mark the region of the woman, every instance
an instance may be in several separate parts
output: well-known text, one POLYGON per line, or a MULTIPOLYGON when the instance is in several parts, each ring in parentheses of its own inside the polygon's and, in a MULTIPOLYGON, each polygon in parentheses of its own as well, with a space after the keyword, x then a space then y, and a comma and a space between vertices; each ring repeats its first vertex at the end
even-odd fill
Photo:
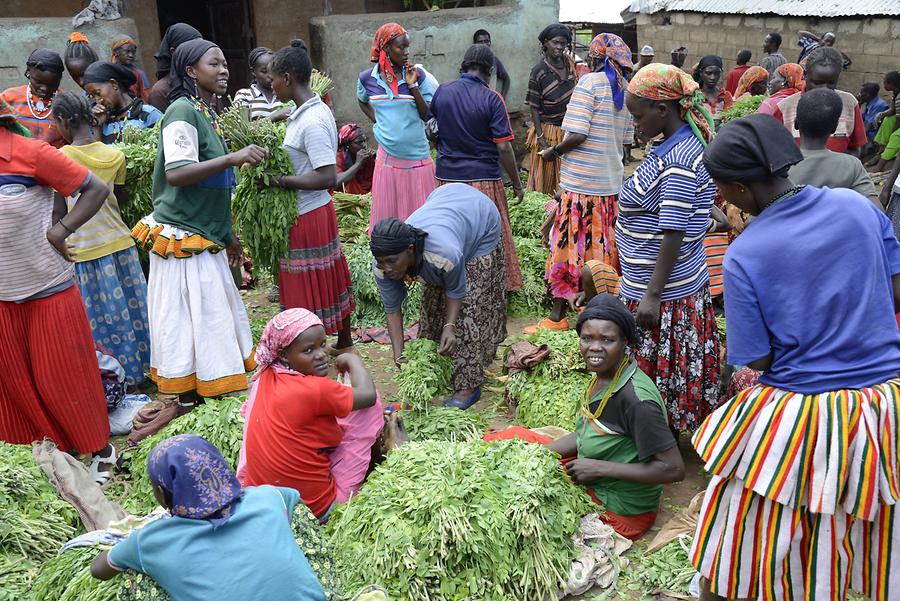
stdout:
POLYGON ((584 393, 576 421, 576 431, 548 444, 549 448, 568 461, 564 467, 574 482, 584 486, 593 500, 602 507, 600 518, 622 536, 636 540, 652 527, 657 516, 664 484, 682 481, 685 475, 684 464, 675 439, 668 426, 665 408, 656 386, 629 355, 628 350, 638 343, 636 325, 632 315, 619 299, 609 294, 601 294, 592 298, 578 318, 575 329, 580 339, 580 350, 592 379, 584 393))
POLYGON ((92 562, 91 573, 97 579, 108 580, 127 569, 146 574, 162 587, 174 601, 197 601, 214 598, 225 601, 260 598, 299 601, 325 601, 326 596, 308 560, 298 546, 291 528, 291 515, 301 499, 296 489, 268 486, 242 488, 228 464, 215 446, 199 436, 186 434, 167 438, 155 446, 148 457, 147 471, 157 502, 171 513, 171 517, 156 520, 132 532, 109 550, 101 552, 92 562))
POLYGON ((711 477, 700 514, 690 558, 706 580, 702 599, 846 599, 850 588, 875 601, 900 597, 900 520, 897 515, 900 469, 897 416, 900 411, 900 337, 894 315, 900 308, 900 248, 887 217, 866 198, 850 190, 795 186, 786 174, 803 157, 788 131, 770 115, 754 115, 728 123, 704 153, 704 163, 726 200, 757 217, 729 249, 725 267, 728 360, 764 371, 757 386, 744 391, 713 413, 694 436, 694 444, 711 477))
POLYGON ((561 195, 555 213, 545 274, 553 300, 550 315, 531 328, 526 328, 526 333, 541 328, 565 331, 570 326, 565 316, 567 304, 571 305, 580 292, 582 267, 585 261, 596 259, 620 269, 614 231, 617 214, 617 196, 622 186, 624 146, 632 144, 634 123, 625 107, 626 78, 633 70, 630 51, 621 37, 602 32, 591 42, 589 54, 593 71, 580 79, 571 97, 562 127, 567 137, 560 143, 541 152, 542 159, 552 161, 561 160, 561 195))
POLYGON ((432 115, 437 119, 439 134, 436 176, 440 185, 452 182, 466 183, 485 194, 494 202, 501 216, 501 233, 506 263, 506 292, 521 289, 523 284, 521 271, 510 227, 506 193, 500 173, 501 164, 510 180, 516 197, 521 200, 524 195, 511 142, 514 138, 505 103, 501 95, 488 87, 494 67, 494 55, 488 45, 474 44, 467 50, 463 59, 458 80, 441 85, 434 96, 431 107, 432 115))
POLYGON ((90 45, 88 38, 79 32, 73 32, 68 41, 63 58, 66 69, 74 82, 83 89, 83 77, 86 70, 91 64, 99 60, 99 58, 97 54, 90 45))
POLYGON ((740 100, 754 96, 765 95, 767 90, 769 77, 768 71, 762 67, 754 66, 746 71, 739 81, 736 91, 734 94, 734 100, 740 100))
POLYGON ((149 103, 149 97, 151 86, 148 76, 142 69, 135 65, 136 54, 138 47, 137 43, 130 37, 126 35, 118 35, 113 38, 111 45, 111 50, 112 54, 110 60, 112 63, 121 65, 129 69, 135 77, 135 82, 129 89, 131 96, 141 99, 142 102, 149 103))
POLYGON ((357 354, 341 354, 334 362, 340 378, 349 380, 349 385, 328 378, 328 356, 325 345, 326 331, 319 317, 304 309, 290 309, 274 316, 263 332, 256 354, 259 367, 253 378, 250 398, 243 412, 247 417, 238 476, 245 485, 271 484, 296 489, 315 516, 324 522, 334 504, 346 502, 352 494, 358 493, 369 468, 373 447, 384 425, 384 414, 371 377, 357 354))
POLYGON ((366 134, 357 123, 349 123, 340 128, 338 135, 338 150, 336 158, 336 178, 335 189, 339 189, 346 193, 362 195, 370 193, 372 189, 372 182, 375 165, 375 150, 368 148, 366 134))
POLYGON ((708 55, 703 57, 693 71, 693 80, 700 85, 700 89, 706 99, 707 108, 713 116, 729 108, 733 102, 733 97, 724 87, 720 89, 719 84, 723 71, 723 63, 721 57, 714 55, 708 55))
POLYGON ((804 75, 804 70, 800 65, 793 63, 788 63, 778 67, 769 82, 768 91, 769 95, 761 104, 757 111, 759 113, 773 115, 777 108, 778 103, 785 98, 794 94, 802 93, 805 88, 804 75))
POLYGON ((438 341, 438 352, 452 357, 454 363, 451 384, 454 394, 444 402, 445 406, 467 409, 480 398, 485 369, 494 360, 498 346, 506 337, 505 265, 501 240, 499 211, 490 199, 470 186, 452 183, 440 187, 430 195, 425 205, 404 222, 394 219, 381 220, 371 234, 370 247, 375 260, 373 268, 387 315, 388 328, 395 364, 402 364, 404 343, 402 306, 407 294, 405 278, 415 278, 424 283, 419 320, 419 337, 438 341))
POLYGON ((719 393, 718 333, 710 294, 703 236, 726 221, 715 211, 716 221, 710 218, 716 190, 699 159, 704 147, 712 137, 712 119, 706 108, 705 97, 691 77, 673 66, 657 64, 643 68, 629 83, 626 105, 637 125, 651 136, 663 135, 631 177, 625 180, 619 199, 619 215, 616 227, 616 238, 622 270, 621 295, 636 318, 643 340, 636 353, 639 367, 654 380, 663 397, 673 429, 694 430, 715 406, 719 393))
POLYGON ((424 70, 411 66, 409 53, 410 37, 398 23, 388 23, 377 29, 372 45, 370 59, 376 66, 361 71, 357 84, 357 95, 360 109, 374 124, 373 132, 378 144, 373 181, 369 231, 382 219, 392 217, 404 220, 424 203, 425 199, 435 188, 435 174, 428 141, 425 134, 424 124, 435 89, 427 78, 424 70))
POLYGON ((154 56, 157 64, 156 69, 157 82, 152 86, 149 95, 149 104, 157 108, 161 111, 166 111, 170 103, 168 96, 172 86, 170 74, 173 56, 178 46, 182 43, 203 37, 198 30, 184 23, 176 23, 168 27, 162 38, 159 49, 154 56))
MULTIPOLYGON (((69 144, 60 149, 66 156, 86 167, 115 193, 107 196, 100 210, 67 242, 75 248, 75 278, 89 319, 94 340, 110 351, 123 367, 127 385, 141 384, 149 370, 150 348, 147 307, 147 285, 129 229, 122 221, 118 204, 128 201, 124 187, 125 175, 125 155, 119 150, 96 140, 94 133, 95 120, 88 100, 82 94, 63 92, 58 95, 52 111, 59 130, 69 144)), ((64 201, 72 211, 77 201, 69 196, 64 201)))
POLYGON ((289 47, 282 48, 273 58, 270 71, 276 96, 282 102, 293 101, 296 107, 289 117, 283 145, 296 173, 277 177, 270 181, 283 189, 296 190, 298 216, 290 230, 288 255, 280 260, 278 282, 280 303, 287 308, 301 307, 313 311, 323 322, 328 335, 339 334, 333 352, 352 352, 351 316, 355 307, 349 270, 341 248, 336 214, 330 191, 336 180, 335 163, 338 144, 336 126, 332 112, 309 87, 312 67, 305 44, 300 40, 294 40, 289 47))
POLYGON ((270 66, 274 55, 271 49, 264 47, 258 47, 251 51, 248 58, 248 63, 254 80, 248 88, 238 90, 234 96, 234 103, 246 107, 249 111, 249 116, 251 120, 255 119, 268 118, 282 107, 282 103, 277 97, 272 87, 272 77, 270 71, 270 66))
POLYGON ((106 62, 96 62, 89 66, 84 75, 84 88, 91 96, 95 102, 94 113, 101 128, 101 138, 104 143, 110 144, 116 142, 125 127, 135 127, 144 129, 152 126, 164 116, 158 109, 143 102, 140 97, 130 95, 135 79, 132 70, 124 66, 106 62))
POLYGON ((59 88, 64 68, 62 57, 52 50, 42 48, 33 51, 26 62, 25 76, 29 83, 22 86, 7 89, 0 95, 0 99, 9 106, 17 118, 31 133, 34 138, 47 142, 51 146, 58 148, 64 145, 65 141, 59 133, 51 114, 53 99, 59 88))
POLYGON ((226 93, 228 72, 223 52, 212 42, 198 39, 183 43, 176 52, 170 74, 173 100, 161 121, 161 133, 153 177, 154 212, 136 225, 131 234, 150 251, 150 276, 148 288, 151 347, 151 376, 162 394, 178 395, 182 411, 190 410, 202 397, 217 396, 247 388, 246 372, 256 367, 251 355, 253 343, 246 311, 228 265, 241 265, 243 249, 231 226, 231 196, 235 167, 259 164, 266 156, 265 150, 252 145, 230 154, 218 130, 216 113, 209 107, 213 96, 226 93))
POLYGON ((571 28, 556 22, 546 27, 539 35, 543 58, 532 70, 529 78, 526 101, 531 110, 532 126, 529 130, 526 143, 531 152, 531 161, 526 189, 554 195, 558 192, 560 166, 558 161, 544 161, 540 156, 541 152, 563 141, 563 132, 561 127, 568 103, 577 82, 574 59, 566 51, 572 40, 571 28))
POLYGON ((73 254, 66 240, 98 212, 110 190, 90 172, 40 140, 29 139, 27 130, 17 123, 13 109, 0 100, 0 206, 0 440, 15 444, 26 444, 49 437, 61 450, 93 455, 90 467, 93 478, 105 483, 116 460, 115 448, 108 444, 109 430, 105 397, 85 309, 73 278, 73 254), (54 201, 51 188, 66 196, 79 195, 70 212, 51 225, 54 201))

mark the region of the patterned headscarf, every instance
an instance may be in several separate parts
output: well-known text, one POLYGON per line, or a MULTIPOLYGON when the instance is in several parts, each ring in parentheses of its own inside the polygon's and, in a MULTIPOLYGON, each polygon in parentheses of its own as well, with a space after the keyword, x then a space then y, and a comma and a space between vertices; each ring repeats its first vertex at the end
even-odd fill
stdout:
POLYGON ((0 99, 0 127, 4 127, 13 133, 25 137, 33 137, 30 131, 18 122, 18 116, 9 104, 2 99, 0 99))
POLYGON ((387 83, 394 95, 399 95, 399 83, 396 78, 390 58, 387 52, 387 48, 392 41, 399 37, 407 34, 406 30, 400 25, 396 23, 387 23, 378 28, 374 37, 370 55, 370 61, 379 64, 379 71, 383 80, 387 83))
POLYGON ((363 132, 362 128, 356 123, 349 123, 340 128, 339 133, 339 148, 344 149, 348 148, 351 143, 363 132))
POLYGON ((765 68, 758 66, 753 66, 746 70, 739 80, 734 97, 735 99, 739 98, 744 94, 748 92, 753 85, 759 82, 764 82, 768 80, 769 74, 765 68))
POLYGON ((126 35, 118 35, 113 38, 111 45, 112 58, 109 60, 112 62, 116 62, 115 55, 116 50, 124 46, 129 44, 134 45, 136 48, 138 45, 132 38, 126 35))
POLYGON ((288 347, 298 336, 311 327, 324 325, 321 320, 316 314, 302 308, 292 308, 276 314, 269 322, 265 328, 256 349, 255 357, 258 367, 252 379, 256 379, 264 370, 270 366, 284 370, 293 371, 280 357, 282 351, 288 347))
POLYGON ((154 485, 163 489, 171 495, 172 505, 170 509, 173 515, 185 518, 209 520, 215 529, 225 523, 231 517, 236 501, 242 496, 242 488, 234 473, 217 448, 203 438, 195 435, 186 434, 168 438, 159 443, 151 450, 148 460, 148 476, 154 485))
POLYGON ((792 88, 800 92, 805 91, 805 76, 803 67, 796 63, 787 63, 777 67, 776 72, 786 79, 786 88, 792 88))
POLYGON ((706 106, 706 99, 696 81, 689 75, 675 66, 658 63, 653 63, 643 68, 635 74, 628 86, 628 91, 637 97, 660 101, 674 100, 678 102, 681 116, 690 126, 693 132, 705 146, 714 136, 714 124, 712 116, 706 106))
POLYGON ((630 49, 621 37, 610 33, 601 33, 594 37, 590 45, 589 55, 596 60, 603 59, 603 69, 609 79, 612 90, 614 104, 617 110, 621 110, 624 105, 624 95, 625 81, 623 70, 630 72, 634 70, 630 49))

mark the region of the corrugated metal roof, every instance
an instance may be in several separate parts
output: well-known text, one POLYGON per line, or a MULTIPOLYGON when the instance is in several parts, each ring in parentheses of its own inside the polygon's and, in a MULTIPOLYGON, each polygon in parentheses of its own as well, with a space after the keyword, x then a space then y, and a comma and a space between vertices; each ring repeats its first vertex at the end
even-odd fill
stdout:
POLYGON ((630 12, 654 13, 660 11, 683 11, 720 14, 775 14, 785 16, 812 17, 869 16, 900 16, 900 0, 721 0, 634 0, 629 7, 630 12))

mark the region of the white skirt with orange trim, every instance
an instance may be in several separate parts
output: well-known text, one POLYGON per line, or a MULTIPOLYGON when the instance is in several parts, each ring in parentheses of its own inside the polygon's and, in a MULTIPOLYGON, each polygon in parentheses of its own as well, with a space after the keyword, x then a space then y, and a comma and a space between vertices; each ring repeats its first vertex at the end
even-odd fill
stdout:
POLYGON ((712 478, 706 493, 691 551, 692 562, 710 582, 713 592, 729 598, 754 598, 760 601, 845 599, 850 589, 862 593, 874 601, 900 600, 900 512, 896 511, 900 495, 900 379, 873 387, 804 395, 762 385, 747 389, 710 415, 692 439, 712 478))
POLYGON ((151 215, 145 217, 138 222, 131 231, 131 235, 136 241, 138 245, 146 249, 150 253, 165 259, 171 257, 183 259, 205 252, 216 253, 223 250, 222 246, 196 233, 192 233, 172 225, 159 223, 151 215))

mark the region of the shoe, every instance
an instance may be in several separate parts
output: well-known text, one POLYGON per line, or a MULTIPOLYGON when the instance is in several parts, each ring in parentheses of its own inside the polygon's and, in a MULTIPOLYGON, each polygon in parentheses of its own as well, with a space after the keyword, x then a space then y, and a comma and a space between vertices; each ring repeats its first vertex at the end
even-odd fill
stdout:
POLYGON ((479 387, 473 391, 472 395, 465 399, 459 399, 454 395, 444 401, 443 406, 446 407, 454 407, 462 410, 466 410, 476 403, 481 398, 481 388, 479 387))
POLYGON ((553 321, 548 318, 544 318, 537 324, 523 328, 523 333, 528 335, 536 333, 538 330, 545 329, 557 331, 564 331, 569 329, 569 321, 565 318, 557 322, 553 321))
POLYGON ((118 458, 117 452, 114 445, 108 443, 107 448, 110 449, 110 454, 104 457, 97 454, 93 455, 90 465, 90 474, 96 483, 102 486, 110 479, 117 466, 118 458), (109 469, 104 471, 99 470, 101 465, 110 465, 109 469))

